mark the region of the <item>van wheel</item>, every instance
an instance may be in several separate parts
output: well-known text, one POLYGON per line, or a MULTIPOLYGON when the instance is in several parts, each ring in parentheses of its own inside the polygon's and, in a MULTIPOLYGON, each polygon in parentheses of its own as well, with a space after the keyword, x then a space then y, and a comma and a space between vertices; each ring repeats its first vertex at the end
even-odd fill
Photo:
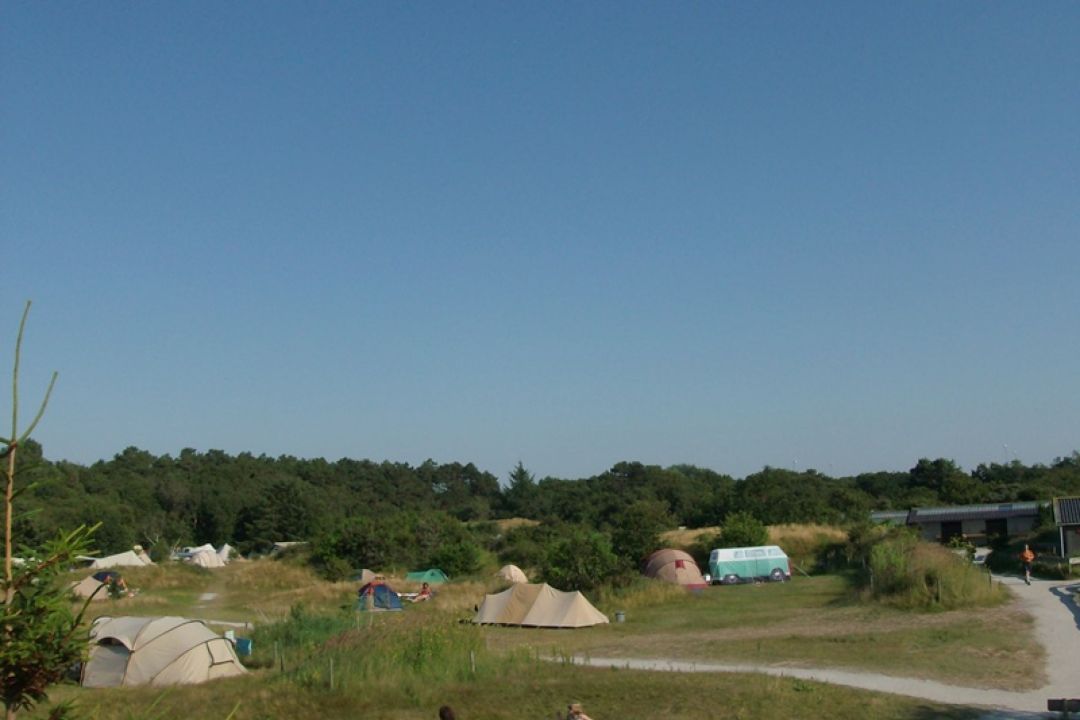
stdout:
POLYGON ((723 585, 733 585, 739 583, 739 576, 735 574, 730 574, 724 576, 721 581, 723 585))
POLYGON ((783 582, 786 578, 785 574, 782 569, 778 568, 774 568, 771 572, 769 577, 771 581, 776 582, 783 582))

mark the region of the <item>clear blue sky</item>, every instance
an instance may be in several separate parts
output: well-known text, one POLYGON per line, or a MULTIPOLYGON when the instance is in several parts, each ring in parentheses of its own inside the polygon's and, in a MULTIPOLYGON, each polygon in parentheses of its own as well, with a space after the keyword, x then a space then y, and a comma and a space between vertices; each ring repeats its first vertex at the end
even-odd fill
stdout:
POLYGON ((307 457, 471 461, 503 478, 519 459, 538 476, 587 477, 625 459, 667 465, 686 461, 743 477, 767 464, 839 474, 911 467, 919 457, 951 457, 967 468, 983 461, 1047 462, 1080 446, 1080 3, 536 3, 10 2, 0 7, 0 319, 0 357, 9 358, 23 300, 35 300, 26 342, 23 393, 26 415, 53 368, 62 376, 38 436, 49 458, 91 462, 132 446, 175 455, 184 447, 307 457))

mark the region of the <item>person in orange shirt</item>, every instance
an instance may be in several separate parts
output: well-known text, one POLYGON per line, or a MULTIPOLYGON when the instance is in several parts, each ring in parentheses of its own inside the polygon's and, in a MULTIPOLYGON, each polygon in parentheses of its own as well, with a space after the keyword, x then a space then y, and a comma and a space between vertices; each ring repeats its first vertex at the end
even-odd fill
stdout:
POLYGON ((1029 546, 1025 544, 1024 549, 1020 554, 1020 559, 1023 565, 1025 574, 1025 581, 1027 585, 1030 585, 1032 564, 1036 556, 1029 546))

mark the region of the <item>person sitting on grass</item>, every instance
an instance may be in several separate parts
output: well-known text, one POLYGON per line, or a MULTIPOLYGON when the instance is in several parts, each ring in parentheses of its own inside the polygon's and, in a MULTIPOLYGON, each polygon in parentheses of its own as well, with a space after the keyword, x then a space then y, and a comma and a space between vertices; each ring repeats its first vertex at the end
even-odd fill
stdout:
POLYGON ((432 591, 428 582, 424 582, 419 593, 412 599, 412 602, 420 602, 428 600, 432 597, 432 591))
POLYGON ((111 598, 116 599, 133 595, 122 576, 114 574, 109 577, 107 585, 107 592, 111 598))

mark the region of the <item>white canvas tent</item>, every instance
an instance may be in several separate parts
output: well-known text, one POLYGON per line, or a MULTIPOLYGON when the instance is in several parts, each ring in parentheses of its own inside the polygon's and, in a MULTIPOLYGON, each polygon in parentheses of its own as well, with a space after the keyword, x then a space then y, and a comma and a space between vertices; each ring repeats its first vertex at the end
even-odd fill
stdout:
POLYGON ((79 559, 90 559, 92 561, 88 567, 92 569, 106 569, 116 567, 143 567, 154 563, 147 558, 142 557, 134 551, 130 551, 100 558, 91 558, 85 557, 79 559))
POLYGON ((215 548, 211 544, 207 543, 200 546, 187 546, 182 549, 181 554, 183 556, 190 557, 202 552, 216 552, 215 548))
POLYGON ((104 617, 96 620, 90 630, 91 649, 82 673, 82 684, 87 687, 156 686, 199 683, 214 679, 239 675, 246 672, 237 657, 231 642, 215 633, 200 621, 176 617, 104 617))
POLYGON ((543 584, 518 583, 500 593, 486 595, 473 621, 478 624, 493 624, 558 628, 576 628, 609 623, 608 618, 597 610, 580 592, 564 592, 543 584))
POLYGON ((528 583, 529 581, 524 572, 516 565, 509 564, 502 567, 495 575, 505 581, 511 583, 528 583))
POLYGON ((203 549, 193 554, 187 558, 187 563, 206 568, 217 568, 224 567, 226 563, 217 552, 212 549, 208 550, 203 549))
POLYGON ((226 543, 216 552, 223 562, 227 564, 236 554, 236 549, 226 543))

